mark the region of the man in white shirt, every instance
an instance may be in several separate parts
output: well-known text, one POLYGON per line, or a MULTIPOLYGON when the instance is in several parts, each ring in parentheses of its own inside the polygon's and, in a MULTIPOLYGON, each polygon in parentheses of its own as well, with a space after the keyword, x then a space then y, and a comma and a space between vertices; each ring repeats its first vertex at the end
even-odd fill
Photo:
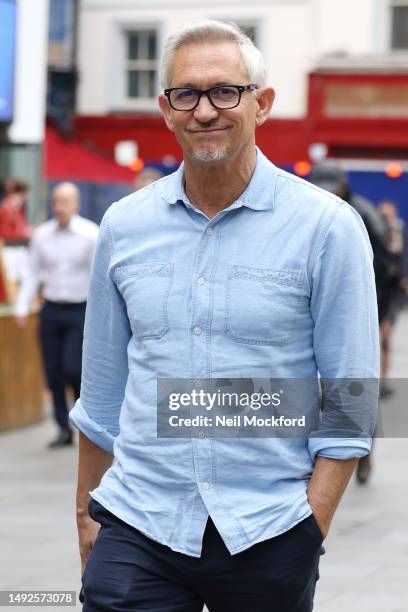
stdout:
POLYGON ((40 314, 40 337, 47 382, 53 398, 55 419, 60 430, 56 439, 50 443, 49 448, 57 448, 72 444, 72 432, 68 420, 68 409, 65 393, 66 385, 72 386, 75 398, 79 398, 81 371, 83 331, 86 301, 88 292, 90 272, 99 229, 97 225, 79 215, 80 197, 78 188, 73 183, 65 182, 54 187, 52 198, 52 208, 53 218, 42 224, 35 231, 30 244, 29 267, 24 277, 17 299, 15 311, 17 324, 22 327, 26 324, 31 302, 41 284, 45 302, 40 314))

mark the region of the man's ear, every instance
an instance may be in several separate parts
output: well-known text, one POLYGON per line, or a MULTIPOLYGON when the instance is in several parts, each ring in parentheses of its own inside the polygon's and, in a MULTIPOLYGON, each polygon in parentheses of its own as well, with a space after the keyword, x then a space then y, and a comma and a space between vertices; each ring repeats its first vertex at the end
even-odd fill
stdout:
POLYGON ((256 125, 260 126, 267 120, 269 116, 274 102, 275 96, 275 91, 269 87, 259 89, 256 96, 258 105, 256 113, 256 125))
POLYGON ((171 114, 171 110, 167 99, 165 95, 164 94, 160 94, 158 98, 158 101, 161 112, 163 116, 168 129, 171 131, 174 131, 173 120, 172 122, 171 114))

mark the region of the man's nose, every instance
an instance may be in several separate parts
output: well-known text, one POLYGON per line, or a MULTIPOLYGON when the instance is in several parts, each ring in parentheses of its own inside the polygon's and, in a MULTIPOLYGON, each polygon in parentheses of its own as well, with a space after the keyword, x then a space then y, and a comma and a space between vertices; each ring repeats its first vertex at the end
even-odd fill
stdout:
POLYGON ((219 111, 212 105, 210 101, 206 95, 202 95, 197 106, 194 110, 194 115, 195 119, 201 122, 207 122, 214 118, 218 116, 219 111))

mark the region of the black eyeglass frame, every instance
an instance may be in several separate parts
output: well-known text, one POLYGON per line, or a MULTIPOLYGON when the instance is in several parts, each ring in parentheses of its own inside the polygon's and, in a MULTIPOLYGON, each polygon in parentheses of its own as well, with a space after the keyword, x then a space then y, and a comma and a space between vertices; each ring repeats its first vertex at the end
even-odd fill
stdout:
POLYGON ((196 109, 199 104, 202 96, 205 95, 213 107, 218 110, 228 110, 237 107, 240 103, 242 94, 246 91, 254 91, 258 88, 256 84, 240 85, 224 84, 226 85, 217 85, 205 90, 201 90, 193 87, 177 87, 164 89, 164 95, 167 97, 170 107, 174 110, 181 112, 189 112, 196 109), (232 106, 224 107, 216 106, 211 98, 211 91, 222 88, 225 87, 231 87, 237 89, 238 93, 238 102, 232 106), (172 91, 176 91, 178 90, 191 90, 198 93, 198 99, 193 107, 186 109, 182 109, 174 107, 171 101, 171 95, 172 91))

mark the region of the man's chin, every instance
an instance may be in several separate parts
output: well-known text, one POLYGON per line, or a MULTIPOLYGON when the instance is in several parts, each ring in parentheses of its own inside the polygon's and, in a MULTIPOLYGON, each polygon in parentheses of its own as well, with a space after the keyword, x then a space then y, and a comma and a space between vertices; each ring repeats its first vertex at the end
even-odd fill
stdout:
POLYGON ((228 153, 226 149, 197 149, 192 151, 192 158, 196 161, 200 162, 205 163, 217 162, 222 161, 228 157, 228 153))

